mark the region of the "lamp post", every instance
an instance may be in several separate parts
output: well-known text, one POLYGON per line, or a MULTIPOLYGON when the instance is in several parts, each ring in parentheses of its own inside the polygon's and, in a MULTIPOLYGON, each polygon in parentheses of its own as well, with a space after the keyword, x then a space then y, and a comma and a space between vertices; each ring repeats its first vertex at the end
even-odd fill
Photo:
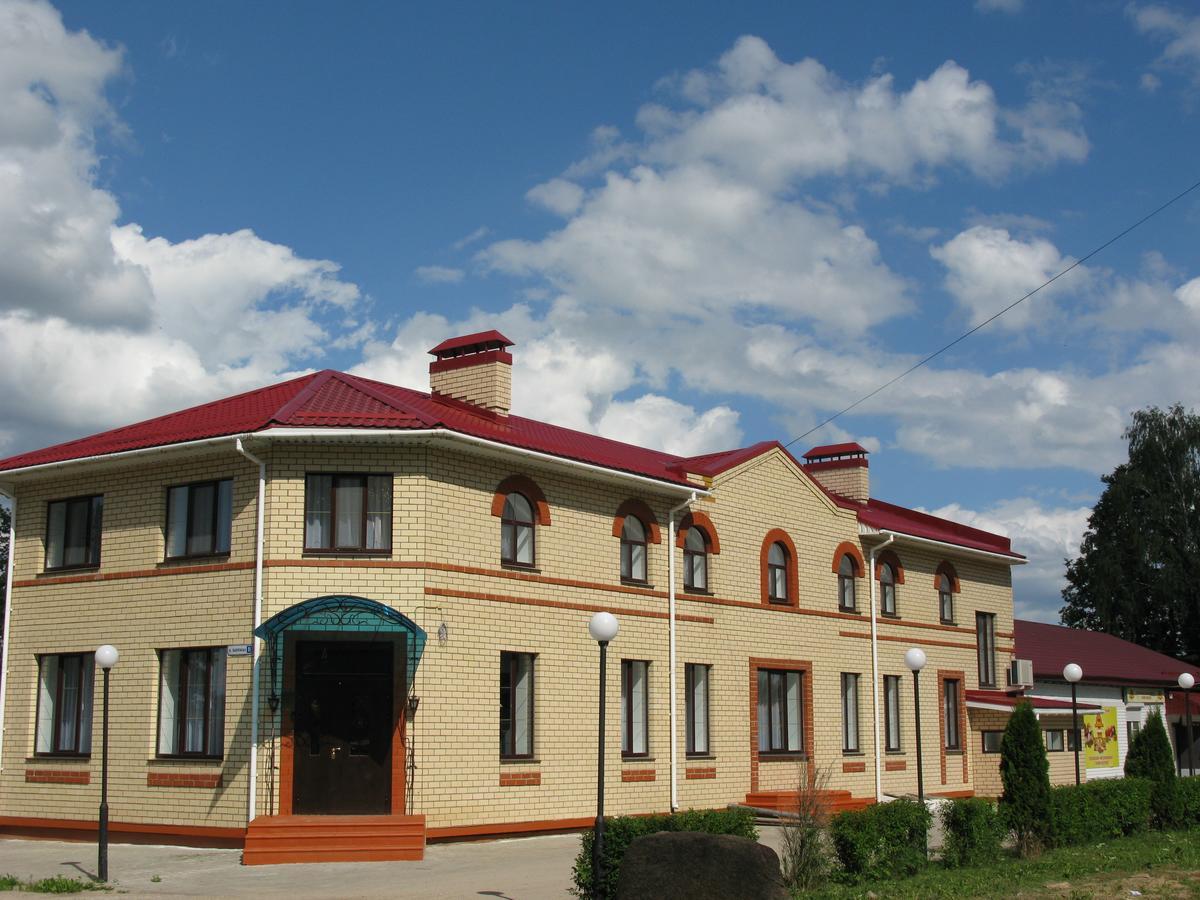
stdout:
POLYGON ((1195 679, 1192 674, 1185 672, 1178 675, 1178 684, 1184 691, 1186 727, 1186 736, 1188 751, 1189 775, 1196 776, 1196 769, 1194 755, 1195 740, 1192 723, 1191 700, 1191 692, 1195 684, 1195 679))
POLYGON ((1072 714, 1072 734, 1074 746, 1074 756, 1075 778, 1076 784, 1079 785, 1081 780, 1080 765, 1080 753, 1081 735, 1079 731, 1077 705, 1077 683, 1081 680, 1083 673, 1081 667, 1074 663, 1068 663, 1063 670, 1063 677, 1071 686, 1072 714))
POLYGON ((95 653, 95 661, 103 673, 102 757, 101 797, 99 811, 98 836, 98 876, 100 881, 108 882, 108 806, 107 802, 109 710, 109 678, 111 669, 115 666, 119 658, 119 653, 114 646, 106 644, 99 647, 95 653))
POLYGON ((923 782, 923 768, 919 684, 919 674, 925 665, 927 660, 925 652, 919 648, 911 648, 906 651, 904 659, 907 667, 912 671, 914 690, 914 705, 916 732, 917 777, 919 800, 923 806, 925 801, 923 782))
POLYGON ((596 612, 591 619, 588 628, 590 636, 598 642, 600 651, 599 681, 598 747, 597 815, 594 830, 593 853, 592 858, 593 896, 599 900, 606 896, 606 888, 603 855, 604 833, 605 743, 606 701, 606 664, 607 646, 617 635, 619 628, 618 620, 609 612, 596 612))

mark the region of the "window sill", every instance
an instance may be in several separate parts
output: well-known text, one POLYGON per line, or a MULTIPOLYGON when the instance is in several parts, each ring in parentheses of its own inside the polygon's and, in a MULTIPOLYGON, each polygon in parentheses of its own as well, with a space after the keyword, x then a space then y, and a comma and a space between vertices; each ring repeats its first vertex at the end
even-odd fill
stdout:
POLYGON ((803 752, 791 752, 769 751, 770 752, 758 751, 758 759, 760 762, 781 761, 807 761, 807 754, 803 752))
POLYGON ((631 579, 621 578, 619 583, 623 586, 645 589, 654 589, 654 585, 648 581, 631 579))
POLYGON ((840 613, 849 615, 862 616, 863 614, 856 608, 848 608, 839 606, 837 610, 840 613))
POLYGON ((644 755, 628 754, 623 753, 621 757, 622 763, 639 763, 652 762, 656 761, 656 757, 646 754, 644 755))
POLYGON ((880 614, 880 618, 884 618, 892 620, 901 620, 901 616, 896 613, 892 613, 881 611, 880 614))
POLYGON ((689 761, 714 761, 718 758, 715 753, 702 753, 698 754, 692 753, 687 753, 685 758, 689 761))
POLYGON ((61 567, 50 569, 48 568, 39 573, 37 577, 54 577, 62 575, 90 573, 97 572, 100 568, 100 564, 92 564, 77 566, 61 567))
POLYGON ((227 561, 231 556, 230 552, 219 552, 221 553, 199 554, 166 558, 158 563, 158 568, 169 568, 175 565, 183 564, 183 565, 209 561, 214 562, 227 561))
POLYGON ((336 557, 340 558, 347 557, 366 557, 370 558, 389 557, 393 554, 391 549, 370 550, 352 549, 317 549, 307 548, 302 551, 303 558, 336 557))
POLYGON ((66 763, 89 763, 91 758, 90 754, 80 754, 54 753, 52 754, 37 754, 25 757, 25 763, 29 764, 38 763, 53 763, 57 762, 66 763))
POLYGON ((163 755, 147 758, 147 764, 153 766, 168 766, 191 765, 214 766, 224 764, 224 757, 204 756, 163 755))
POLYGON ((953 627, 957 627, 957 622, 953 620, 940 619, 939 624, 953 627))
POLYGON ((945 748, 946 755, 950 755, 959 756, 963 755, 964 751, 960 748, 945 748))
POLYGON ((503 756, 498 760, 502 766, 509 765, 541 765, 541 759, 537 757, 509 757, 503 756))
POLYGON ((907 752, 903 750, 885 750, 885 755, 892 757, 902 757, 907 756, 907 752))
POLYGON ((862 758, 866 756, 865 752, 861 750, 847 750, 843 749, 841 756, 845 758, 862 758))
POLYGON ((511 571, 528 573, 533 574, 541 574, 541 569, 533 565, 528 565, 517 563, 507 562, 501 561, 500 565, 503 569, 511 571))
POLYGON ((701 596, 713 596, 713 592, 708 589, 702 589, 691 587, 685 585, 683 589, 684 593, 701 596))

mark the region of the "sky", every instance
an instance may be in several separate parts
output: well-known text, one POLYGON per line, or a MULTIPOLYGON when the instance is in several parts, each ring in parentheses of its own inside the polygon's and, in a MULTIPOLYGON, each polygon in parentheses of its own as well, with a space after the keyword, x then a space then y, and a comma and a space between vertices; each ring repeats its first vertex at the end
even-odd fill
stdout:
MULTIPOLYGON (((1187 3, 1021 0, 890 3, 558 3, 78 2, 0 1, 0 456, 21 452, 327 367, 427 390, 427 350, 447 336, 497 327, 514 341, 514 412, 677 453, 702 453, 767 439, 793 440, 1039 285, 1200 179, 1200 13, 1187 3)), ((1179 402, 1194 408, 1200 365, 1200 189, 916 372, 791 447, 855 439, 871 450, 872 495, 1007 534, 1030 561, 1013 574, 1017 615, 1057 621, 1065 558, 1074 556, 1104 475, 1126 456, 1122 434, 1133 409, 1179 402)))

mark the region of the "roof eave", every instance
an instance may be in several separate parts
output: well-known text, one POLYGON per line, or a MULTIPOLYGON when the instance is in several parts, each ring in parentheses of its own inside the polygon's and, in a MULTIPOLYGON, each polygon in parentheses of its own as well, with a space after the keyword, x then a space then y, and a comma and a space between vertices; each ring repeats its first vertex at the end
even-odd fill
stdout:
POLYGON ((1018 554, 1009 554, 984 550, 950 542, 928 538, 894 529, 874 527, 859 521, 859 533, 861 537, 884 536, 894 536, 897 540, 914 542, 923 545, 938 547, 948 551, 1012 565, 1025 565, 1028 559, 1018 554))

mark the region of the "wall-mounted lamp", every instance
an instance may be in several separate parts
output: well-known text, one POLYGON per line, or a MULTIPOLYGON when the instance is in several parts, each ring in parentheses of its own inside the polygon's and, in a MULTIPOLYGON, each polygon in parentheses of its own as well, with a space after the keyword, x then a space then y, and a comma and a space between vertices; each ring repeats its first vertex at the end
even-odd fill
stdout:
POLYGON ((420 703, 420 697, 414 694, 409 696, 407 703, 407 716, 410 721, 414 718, 420 703))

